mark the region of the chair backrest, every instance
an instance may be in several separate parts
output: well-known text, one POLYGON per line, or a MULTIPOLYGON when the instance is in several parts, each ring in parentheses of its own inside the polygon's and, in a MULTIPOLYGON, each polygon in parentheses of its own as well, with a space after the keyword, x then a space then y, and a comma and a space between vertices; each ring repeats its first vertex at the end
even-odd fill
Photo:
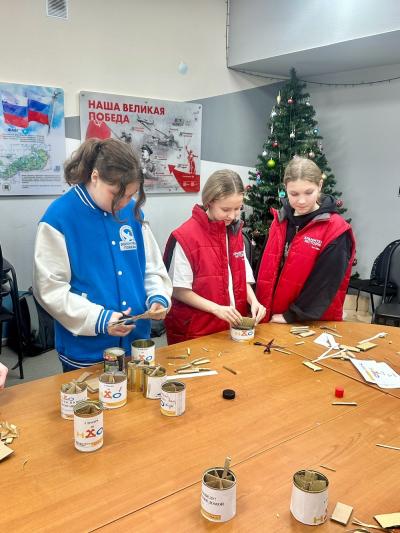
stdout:
MULTIPOLYGON (((400 239, 390 242, 384 249, 375 259, 372 267, 370 276, 371 284, 375 285, 384 286, 386 278, 387 270, 390 260, 392 250, 395 248, 400 241, 400 239)), ((392 285, 394 288, 396 287, 392 285)))
POLYGON ((385 279, 385 284, 384 288, 383 301, 385 301, 386 294, 386 290, 389 283, 390 283, 397 287, 396 298, 395 296, 397 302, 400 302, 400 239, 393 246, 390 252, 387 268, 385 279))
POLYGON ((253 246, 251 242, 251 240, 247 233, 244 231, 242 231, 243 237, 244 245, 246 256, 251 267, 253 268, 253 246))

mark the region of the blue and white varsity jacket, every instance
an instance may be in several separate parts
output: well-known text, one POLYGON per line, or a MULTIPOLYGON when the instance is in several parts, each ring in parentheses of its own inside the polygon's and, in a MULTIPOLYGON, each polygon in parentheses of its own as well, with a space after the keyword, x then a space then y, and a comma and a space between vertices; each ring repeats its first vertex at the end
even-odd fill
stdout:
POLYGON ((117 213, 120 222, 110 213, 103 211, 96 205, 83 185, 77 185, 52 203, 39 223, 34 253, 34 293, 40 303, 56 319, 56 348, 60 355, 60 359, 76 367, 88 366, 102 360, 104 349, 119 345, 129 353, 132 340, 140 338, 148 338, 150 333, 150 320, 139 320, 130 335, 121 338, 107 335, 107 325, 112 313, 123 311, 130 308, 133 315, 142 313, 156 301, 169 308, 172 289, 157 243, 147 223, 140 224, 134 217, 134 199, 117 213))

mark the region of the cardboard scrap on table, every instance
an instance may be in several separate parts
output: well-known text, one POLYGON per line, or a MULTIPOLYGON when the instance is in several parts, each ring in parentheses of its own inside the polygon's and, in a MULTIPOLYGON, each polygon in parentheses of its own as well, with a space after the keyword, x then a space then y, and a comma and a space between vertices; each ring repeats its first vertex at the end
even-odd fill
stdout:
POLYGON ((13 439, 19 436, 18 427, 13 424, 9 423, 6 421, 1 421, 0 424, 0 441, 4 441, 8 444, 12 443, 13 439))
POLYGON ((95 378, 87 379, 86 381, 87 387, 89 391, 89 392, 93 393, 98 392, 99 388, 99 378, 97 377, 93 377, 95 378))
POLYGON ((393 513, 379 515, 375 515, 374 518, 379 523, 381 527, 386 528, 400 527, 400 512, 397 512, 393 513))
POLYGON ((6 445, 2 442, 0 440, 0 461, 7 457, 8 456, 13 453, 13 450, 6 445))
POLYGON ((309 361, 304 361, 301 363, 311 369, 315 372, 316 371, 321 371, 322 369, 323 368, 309 361))
POLYGON ((348 525, 347 524, 353 511, 353 507, 342 503, 341 502, 337 502, 337 503, 330 519, 344 525, 348 525))

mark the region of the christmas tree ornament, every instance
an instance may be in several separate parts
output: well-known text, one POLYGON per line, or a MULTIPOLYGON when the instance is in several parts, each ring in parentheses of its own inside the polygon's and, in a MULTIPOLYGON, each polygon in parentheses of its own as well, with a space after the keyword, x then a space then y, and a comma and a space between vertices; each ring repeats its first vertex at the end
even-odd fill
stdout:
POLYGON ((273 118, 277 116, 277 113, 275 109, 275 105, 272 109, 270 116, 272 118, 273 118))
POLYGON ((255 243, 254 239, 251 239, 251 244, 254 248, 256 245, 256 241, 255 243))
POLYGON ((265 157, 267 156, 267 152, 265 150, 262 152, 262 156, 265 157))
POLYGON ((336 200, 336 205, 339 209, 340 208, 343 206, 343 201, 341 199, 337 199, 339 200, 336 200))
POLYGON ((272 123, 270 129, 271 134, 272 136, 274 129, 273 125, 272 123))
POLYGON ((256 185, 260 185, 261 181, 261 180, 260 176, 257 176, 256 181, 256 185))
POLYGON ((291 138, 289 139, 294 139, 295 137, 295 132, 292 130, 289 136, 291 138))
POLYGON ((318 135, 319 133, 319 127, 318 129, 317 127, 313 129, 313 133, 314 135, 318 135))
POLYGON ((278 105, 280 105, 281 99, 281 94, 279 90, 277 97, 276 96, 276 100, 278 105))
POLYGON ((277 148, 279 145, 277 140, 274 140, 272 143, 272 147, 275 148, 277 148))
POLYGON ((281 189, 280 191, 279 189, 278 195, 280 199, 285 198, 286 196, 286 195, 285 191, 281 189))
POLYGON ((277 165, 276 164, 275 160, 271 158, 271 159, 268 160, 267 163, 268 168, 272 169, 273 168, 277 165))
POLYGON ((294 103, 294 102, 293 98, 290 97, 287 101, 288 104, 290 105, 294 103))
POLYGON ((310 159, 314 159, 315 157, 315 153, 312 151, 311 150, 308 154, 308 155, 310 159))
POLYGON ((327 176, 324 172, 321 174, 321 177, 324 181, 327 177, 327 176))
POLYGON ((308 99, 305 103, 306 106, 311 106, 311 104, 309 100, 308 99))

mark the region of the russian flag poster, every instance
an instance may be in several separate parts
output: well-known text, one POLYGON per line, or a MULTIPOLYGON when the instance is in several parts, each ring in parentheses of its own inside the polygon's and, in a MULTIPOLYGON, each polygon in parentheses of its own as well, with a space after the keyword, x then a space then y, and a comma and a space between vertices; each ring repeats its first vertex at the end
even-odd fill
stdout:
POLYGON ((0 83, 0 195, 50 195, 61 194, 66 188, 62 170, 65 157, 64 91, 59 88, 5 83, 0 83))

